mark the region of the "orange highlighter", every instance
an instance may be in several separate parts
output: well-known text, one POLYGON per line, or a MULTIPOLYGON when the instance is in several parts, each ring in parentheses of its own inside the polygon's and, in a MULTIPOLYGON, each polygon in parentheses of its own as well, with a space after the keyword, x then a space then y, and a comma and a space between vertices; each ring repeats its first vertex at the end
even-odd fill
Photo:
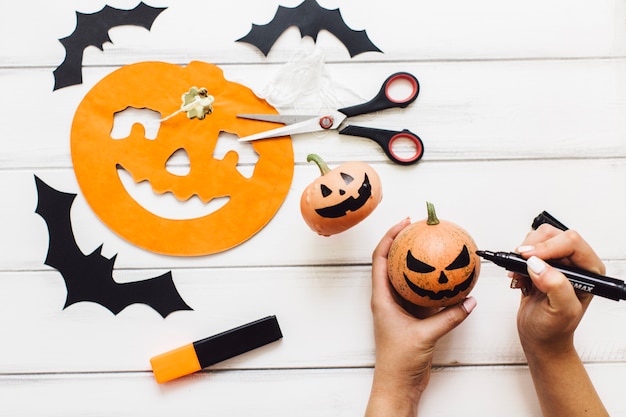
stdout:
POLYGON ((193 373, 214 364, 278 340, 282 338, 282 334, 276 316, 269 316, 264 318, 189 344, 149 359, 157 382, 162 383, 193 373))

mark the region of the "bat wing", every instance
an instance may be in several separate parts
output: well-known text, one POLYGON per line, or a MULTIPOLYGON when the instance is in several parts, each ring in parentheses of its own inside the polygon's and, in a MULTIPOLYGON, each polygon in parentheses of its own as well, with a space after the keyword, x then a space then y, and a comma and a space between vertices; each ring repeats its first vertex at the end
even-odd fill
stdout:
POLYGON ((101 254, 101 246, 89 255, 84 255, 76 243, 70 220, 70 210, 76 195, 57 191, 35 176, 35 180, 38 194, 38 203, 35 212, 45 220, 49 231, 50 241, 45 264, 57 269, 61 274, 66 284, 67 296, 64 308, 81 301, 89 301, 97 303, 117 314, 130 304, 140 303, 147 304, 164 317, 175 311, 192 309, 182 299, 175 287, 170 272, 147 280, 124 283, 117 283, 113 277, 115 257, 108 259, 101 254))
POLYGON ((351 57, 358 55, 365 52, 383 52, 373 44, 367 35, 365 30, 358 31, 352 29, 346 25, 340 12, 339 9, 330 10, 322 9, 325 10, 324 24, 323 29, 325 29, 339 39, 346 47, 351 57))
POLYGON ((59 40, 64 47, 66 52, 65 60, 54 70, 55 83, 54 90, 68 86, 82 83, 82 64, 84 49, 91 45, 103 50, 104 42, 111 42, 108 32, 112 27, 127 25, 133 25, 143 27, 149 30, 157 16, 167 8, 157 8, 149 6, 142 2, 133 9, 127 10, 113 8, 107 5, 99 11, 91 14, 76 12, 77 20, 76 27, 73 33, 68 36, 59 40))
POLYGON ((295 26, 299 28, 302 37, 311 36, 315 42, 320 30, 327 30, 339 39, 346 47, 352 57, 367 51, 383 52, 371 42, 364 29, 356 32, 346 25, 338 9, 329 10, 322 7, 314 0, 306 0, 295 8, 280 6, 274 17, 267 25, 259 25, 253 24, 249 33, 236 41, 250 43, 257 47, 266 57, 271 48, 283 32, 291 26, 295 26))

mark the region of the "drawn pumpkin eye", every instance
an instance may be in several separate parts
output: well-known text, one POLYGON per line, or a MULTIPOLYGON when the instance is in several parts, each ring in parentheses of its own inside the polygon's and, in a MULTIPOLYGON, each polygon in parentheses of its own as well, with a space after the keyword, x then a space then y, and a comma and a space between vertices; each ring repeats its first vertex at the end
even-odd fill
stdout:
POLYGON ((331 193, 332 195, 332 190, 325 185, 323 184, 321 184, 321 192, 323 197, 328 197, 331 193))
POLYGON ((470 262, 470 255, 466 245, 464 245, 462 250, 461 251, 461 252, 453 262, 444 269, 449 270, 459 269, 467 266, 470 262))
POLYGON ((429 273, 435 271, 436 268, 433 267, 417 259, 412 255, 410 249, 407 254, 406 263, 408 269, 414 272, 423 273, 429 273))
POLYGON ((346 185, 350 184, 354 179, 353 177, 347 174, 342 172, 340 174, 344 181, 346 185))

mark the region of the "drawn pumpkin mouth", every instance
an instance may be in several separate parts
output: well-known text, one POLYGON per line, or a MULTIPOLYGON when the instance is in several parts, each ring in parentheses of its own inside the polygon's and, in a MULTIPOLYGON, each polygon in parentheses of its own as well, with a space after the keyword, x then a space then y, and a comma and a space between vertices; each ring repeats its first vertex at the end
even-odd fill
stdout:
POLYGON ((445 289, 440 291, 436 291, 428 290, 417 285, 410 281, 405 272, 404 275, 405 281, 408 286, 411 290, 417 294, 422 297, 427 297, 434 300, 440 300, 444 298, 451 298, 456 296, 460 293, 467 290, 471 285, 474 279, 475 275, 475 269, 473 269, 472 272, 467 279, 453 287, 452 289, 445 289))
POLYGON ((358 197, 351 196, 342 201, 342 202, 332 206, 316 209, 315 210, 321 217, 330 218, 338 218, 346 215, 350 211, 354 212, 364 206, 372 194, 372 188, 367 174, 365 174, 363 183, 361 185, 358 191, 358 197))

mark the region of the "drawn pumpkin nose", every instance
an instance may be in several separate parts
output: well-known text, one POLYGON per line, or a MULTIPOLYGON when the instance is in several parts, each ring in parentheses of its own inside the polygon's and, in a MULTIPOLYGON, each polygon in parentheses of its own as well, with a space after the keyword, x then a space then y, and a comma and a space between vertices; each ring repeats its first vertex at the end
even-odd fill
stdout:
POLYGON ((440 274, 438 281, 440 284, 444 284, 448 283, 448 279, 444 272, 442 271, 440 274))

